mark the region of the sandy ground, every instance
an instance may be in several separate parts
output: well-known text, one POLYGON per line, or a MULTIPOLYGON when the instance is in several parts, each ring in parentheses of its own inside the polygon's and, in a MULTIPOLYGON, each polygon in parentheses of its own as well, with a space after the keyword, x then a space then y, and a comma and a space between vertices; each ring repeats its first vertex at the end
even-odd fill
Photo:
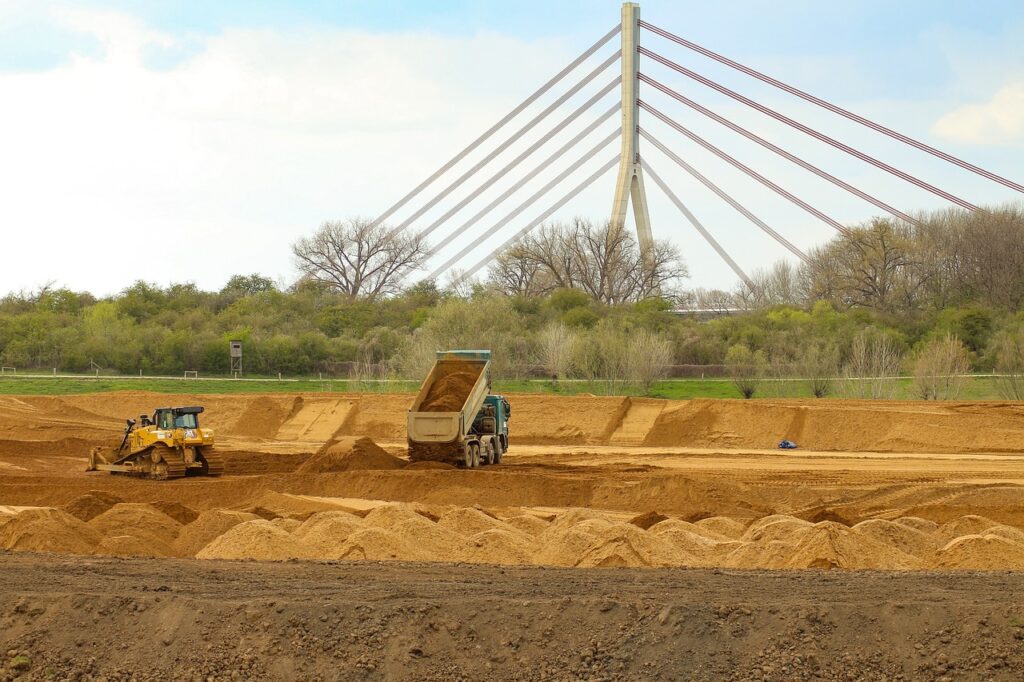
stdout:
POLYGON ((1024 406, 1010 403, 926 403, 831 401, 679 401, 512 395, 511 449, 501 465, 469 471, 405 460, 404 422, 411 395, 188 396, 118 393, 88 396, 0 398, 0 552, 0 652, 9 658, 0 678, 153 679, 164 669, 186 679, 622 679, 1020 679, 1024 615, 1016 612, 1024 561, 1024 406), (204 425, 213 427, 228 467, 225 477, 154 482, 83 471, 89 446, 116 443, 125 418, 168 404, 205 404, 204 425), (794 452, 773 448, 785 436, 802 446, 794 452))
POLYGON ((1024 673, 1024 611, 1014 596, 1024 592, 1022 574, 718 571, 703 569, 564 569, 401 563, 251 563, 140 559, 66 558, 0 553, 0 647, 23 668, 25 679, 188 680, 622 680, 1019 680, 1024 673))

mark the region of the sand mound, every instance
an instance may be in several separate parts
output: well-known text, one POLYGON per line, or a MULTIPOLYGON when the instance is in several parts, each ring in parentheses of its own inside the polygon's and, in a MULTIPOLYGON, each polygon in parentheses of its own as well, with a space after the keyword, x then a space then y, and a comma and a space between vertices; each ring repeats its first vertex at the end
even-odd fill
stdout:
POLYGON ((416 505, 401 503, 390 503, 378 506, 371 510, 364 518, 366 525, 374 527, 389 528, 404 521, 422 519, 426 518, 416 505))
POLYGON ((696 565, 692 562, 703 562, 708 560, 711 556, 715 547, 724 543, 733 544, 732 540, 719 536, 719 539, 706 536, 707 532, 693 524, 675 519, 671 519, 655 525, 650 529, 650 533, 670 543, 677 551, 682 552, 691 558, 684 565, 696 565))
POLYGON ((467 363, 443 363, 438 366, 438 374, 420 405, 420 410, 424 412, 452 412, 459 411, 465 403, 480 374, 481 367, 467 363))
POLYGON ((727 517, 717 516, 699 520, 694 523, 697 527, 711 531, 719 535, 736 540, 741 539, 747 527, 739 521, 727 517))
POLYGON ((89 491, 68 503, 62 508, 68 513, 83 521, 87 522, 119 503, 124 502, 123 498, 103 491, 89 491))
POLYGON ((304 522, 294 531, 294 535, 302 540, 324 557, 333 557, 338 551, 351 534, 364 527, 364 520, 353 514, 341 511, 318 512, 304 522))
POLYGON ((649 511, 630 519, 629 523, 642 529, 646 530, 657 524, 670 518, 655 511, 649 511))
POLYGON ((495 529, 509 530, 508 525, 475 508, 457 508, 446 512, 438 519, 438 525, 465 536, 469 536, 495 529))
POLYGON ((162 500, 148 503, 154 508, 179 522, 182 525, 189 524, 196 520, 199 516, 198 512, 176 501, 166 501, 162 500))
POLYGON ((868 569, 880 566, 898 570, 920 568, 921 564, 919 560, 892 547, 865 535, 853 532, 850 528, 840 523, 827 521, 816 524, 806 531, 785 564, 786 568, 861 569, 868 569))
POLYGON ((292 406, 287 404, 283 400, 266 396, 259 396, 252 400, 233 426, 232 432, 242 434, 251 438, 273 438, 283 423, 289 416, 292 406))
POLYGON ((937 530, 938 526, 935 522, 922 518, 910 516, 896 518, 894 522, 927 534, 932 534, 937 530))
POLYGON ((887 545, 891 546, 904 553, 920 558, 929 557, 940 545, 939 541, 932 535, 913 528, 907 525, 882 519, 870 519, 862 522, 854 526, 852 530, 887 545))
POLYGON ((976 515, 966 515, 941 525, 934 533, 941 545, 947 543, 959 537, 970 535, 982 535, 989 529, 1001 524, 990 519, 976 515))
POLYGON ((994 535, 1008 540, 1024 547, 1024 530, 1004 525, 1000 525, 987 530, 985 535, 994 535))
POLYGON ((537 536, 544 532, 550 526, 548 522, 536 516, 528 514, 524 514, 515 516, 505 519, 505 523, 511 528, 525 533, 532 536, 537 536))
POLYGON ((400 469, 407 465, 405 461, 389 454, 368 437, 344 437, 332 441, 298 467, 297 473, 304 474, 341 472, 361 470, 389 470, 400 469))
POLYGON ((803 533, 815 525, 810 522, 787 515, 772 515, 758 520, 751 524, 742 536, 743 540, 753 542, 767 542, 775 540, 786 542, 793 544, 799 541, 803 533))
POLYGON ((532 563, 534 551, 533 539, 523 533, 504 529, 493 528, 470 536, 464 545, 458 549, 455 555, 458 560, 467 562, 512 565, 519 565, 532 563))
POLYGON ((393 560, 398 559, 410 561, 425 561, 431 559, 432 553, 420 545, 383 528, 375 527, 359 529, 351 534, 330 558, 349 560, 393 560))
POLYGON ((551 528, 567 528, 589 520, 597 520, 608 523, 607 515, 600 512, 585 508, 572 508, 561 513, 557 514, 551 523, 551 528))
POLYGON ((583 554, 589 550, 597 539, 595 535, 570 527, 553 527, 548 529, 537 538, 541 548, 535 553, 535 563, 559 566, 575 566, 583 554))
POLYGON ((239 524, 260 518, 254 514, 242 512, 218 509, 205 511, 200 514, 195 521, 183 527, 180 531, 172 546, 175 556, 192 557, 213 540, 239 524))
POLYGON ((91 520, 88 525, 101 535, 104 539, 95 550, 97 554, 111 554, 121 556, 169 556, 173 554, 172 545, 181 528, 181 524, 169 516, 147 504, 135 503, 120 503, 91 520))
POLYGON ((85 554, 91 554, 100 541, 100 534, 79 519, 64 511, 52 508, 34 508, 22 511, 0 527, 0 548, 9 550, 85 554))
POLYGON ((937 552, 935 556, 935 568, 942 568, 972 570, 985 570, 1006 569, 1019 570, 1024 569, 1024 546, 998 535, 988 534, 984 535, 968 535, 954 539, 937 552))
POLYGON ((300 539, 276 526, 272 522, 261 519, 257 519, 238 524, 211 542, 195 555, 198 559, 228 559, 232 560, 247 559, 277 561, 293 559, 310 559, 317 558, 317 553, 300 539))
POLYGON ((728 567, 746 569, 777 569, 785 567, 793 552, 793 546, 787 543, 775 540, 760 544, 745 542, 731 549, 722 560, 721 563, 728 567))
POLYGON ((680 565, 682 559, 670 543, 658 536, 646 532, 627 522, 613 525, 598 534, 596 539, 581 555, 575 565, 581 567, 617 567, 662 566, 680 565))

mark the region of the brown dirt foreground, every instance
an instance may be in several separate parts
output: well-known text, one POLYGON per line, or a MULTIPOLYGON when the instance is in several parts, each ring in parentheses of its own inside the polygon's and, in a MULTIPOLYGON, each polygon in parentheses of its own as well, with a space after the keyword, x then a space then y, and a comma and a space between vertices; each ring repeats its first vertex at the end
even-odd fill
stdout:
POLYGON ((1020 680, 1024 674, 1024 609, 1016 597, 1024 592, 1024 575, 983 573, 772 572, 681 569, 563 569, 390 562, 272 563, 63 557, 0 552, 0 645, 9 664, 0 679, 142 680, 678 680, 1020 680))

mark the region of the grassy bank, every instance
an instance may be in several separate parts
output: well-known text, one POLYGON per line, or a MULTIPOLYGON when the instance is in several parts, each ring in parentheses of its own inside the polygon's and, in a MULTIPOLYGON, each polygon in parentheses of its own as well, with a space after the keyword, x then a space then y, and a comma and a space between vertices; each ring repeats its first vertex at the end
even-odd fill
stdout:
MULTIPOLYGON (((192 379, 150 378, 10 375, 0 377, 0 395, 60 395, 122 391, 148 391, 172 394, 286 393, 349 392, 415 392, 419 384, 414 381, 360 382, 344 380, 292 379, 246 379, 214 378, 192 379)), ((571 395, 583 393, 618 395, 644 395, 634 388, 600 382, 594 383, 575 381, 557 383, 546 380, 510 380, 495 382, 495 391, 511 393, 539 392, 571 395)), ((741 398, 740 393, 730 381, 717 379, 673 379, 656 382, 646 396, 674 399, 713 398, 741 398)), ((762 383, 754 398, 808 398, 810 394, 805 382, 797 380, 771 380, 762 383)), ((992 376, 973 376, 966 379, 958 400, 996 400, 1001 398, 992 376)), ((915 399, 911 379, 893 379, 895 384, 894 397, 898 399, 915 399)), ((850 397, 848 386, 838 381, 831 397, 850 397)))

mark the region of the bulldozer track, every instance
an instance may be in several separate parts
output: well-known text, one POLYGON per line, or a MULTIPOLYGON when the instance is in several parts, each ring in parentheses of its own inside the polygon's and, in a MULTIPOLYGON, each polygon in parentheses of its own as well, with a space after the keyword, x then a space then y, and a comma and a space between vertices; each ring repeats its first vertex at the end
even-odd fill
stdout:
POLYGON ((210 452, 203 452, 203 457, 207 464, 207 470, 205 471, 205 475, 212 476, 219 476, 223 474, 225 469, 224 459, 217 454, 210 452))

